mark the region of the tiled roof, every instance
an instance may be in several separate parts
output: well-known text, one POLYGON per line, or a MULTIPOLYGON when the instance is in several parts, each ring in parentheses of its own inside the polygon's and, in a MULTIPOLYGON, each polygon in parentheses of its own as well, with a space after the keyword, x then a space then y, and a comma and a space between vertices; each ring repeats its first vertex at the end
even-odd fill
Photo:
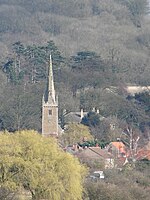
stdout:
POLYGON ((146 150, 142 149, 138 151, 136 158, 138 160, 146 159, 150 160, 150 150, 146 150))
POLYGON ((127 147, 121 142, 111 142, 111 145, 118 149, 121 153, 126 153, 125 148, 127 147))
POLYGON ((121 142, 111 142, 112 145, 119 149, 120 148, 125 148, 125 145, 121 142))

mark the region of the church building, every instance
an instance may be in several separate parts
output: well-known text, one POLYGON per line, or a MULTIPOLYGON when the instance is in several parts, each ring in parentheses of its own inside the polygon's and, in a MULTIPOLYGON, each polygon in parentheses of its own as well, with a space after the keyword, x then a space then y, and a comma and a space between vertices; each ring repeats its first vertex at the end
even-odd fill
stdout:
POLYGON ((54 81, 53 74, 52 63, 52 59, 50 54, 50 60, 48 73, 47 84, 46 90, 44 96, 43 94, 42 111, 42 135, 47 137, 52 136, 57 137, 58 135, 58 101, 55 94, 54 81))

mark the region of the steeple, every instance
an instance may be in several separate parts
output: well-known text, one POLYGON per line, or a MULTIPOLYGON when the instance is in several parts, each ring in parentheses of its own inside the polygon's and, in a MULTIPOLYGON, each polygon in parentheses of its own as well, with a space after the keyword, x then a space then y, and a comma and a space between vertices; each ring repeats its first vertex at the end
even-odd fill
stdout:
POLYGON ((56 101, 55 93, 54 84, 53 74, 52 61, 51 54, 50 56, 49 64, 48 79, 48 102, 51 102, 55 103, 56 101))
POLYGON ((42 135, 47 137, 52 136, 57 137, 58 135, 58 104, 55 95, 54 80, 53 76, 52 61, 51 55, 50 54, 49 66, 48 70, 47 85, 45 95, 43 96, 42 109, 42 135))

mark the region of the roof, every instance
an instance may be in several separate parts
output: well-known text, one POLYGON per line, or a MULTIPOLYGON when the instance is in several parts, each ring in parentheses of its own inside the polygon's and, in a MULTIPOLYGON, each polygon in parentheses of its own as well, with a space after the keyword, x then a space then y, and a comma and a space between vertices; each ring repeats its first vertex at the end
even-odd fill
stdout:
POLYGON ((105 158, 112 157, 112 156, 107 150, 103 149, 102 149, 99 147, 89 147, 89 149, 100 156, 105 157, 105 158))
POLYGON ((121 148, 125 148, 125 145, 121 142, 111 142, 112 145, 119 149, 121 148))
POLYGON ((109 144, 113 146, 120 151, 122 153, 126 153, 126 149, 125 151, 126 146, 121 142, 112 142, 109 144))
MULTIPOLYGON (((80 123, 81 121, 81 112, 71 112, 67 113, 64 117, 65 117, 65 122, 68 123, 80 123)), ((84 115, 88 113, 86 112, 84 112, 84 115)))
POLYGON ((138 151, 136 158, 138 160, 146 159, 150 160, 150 150, 149 150, 142 149, 138 151))
POLYGON ((76 153, 76 155, 78 158, 85 159, 101 159, 99 158, 103 159, 112 158, 112 155, 108 152, 106 151, 108 150, 102 149, 99 147, 88 147, 90 148, 83 149, 83 150, 76 153))
POLYGON ((80 113, 75 112, 71 112, 67 114, 63 117, 65 117, 65 121, 68 123, 77 122, 75 123, 80 123, 81 121, 81 117, 80 113))

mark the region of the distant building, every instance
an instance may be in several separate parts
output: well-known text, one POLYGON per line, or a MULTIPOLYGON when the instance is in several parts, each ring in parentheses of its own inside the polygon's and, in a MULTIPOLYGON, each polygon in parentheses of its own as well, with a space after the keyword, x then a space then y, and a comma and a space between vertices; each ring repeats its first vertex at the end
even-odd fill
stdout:
POLYGON ((52 63, 52 59, 50 55, 50 63, 48 72, 47 85, 45 93, 43 96, 42 109, 42 135, 48 137, 48 136, 52 136, 57 137, 58 135, 58 102, 55 93, 54 83, 53 74, 52 63))
MULTIPOLYGON (((81 123, 81 122, 83 118, 84 117, 89 113, 87 112, 82 109, 81 108, 80 112, 76 111, 77 112, 73 112, 65 113, 64 116, 65 125, 69 124, 70 123, 81 123)), ((99 109, 97 109, 93 108, 92 111, 93 112, 97 113, 102 120, 102 115, 101 117, 99 109)))
POLYGON ((76 152, 74 155, 83 163, 89 164, 92 163, 94 164, 95 163, 99 164, 97 163, 99 163, 103 164, 105 169, 110 169, 114 168, 114 159, 113 155, 106 150, 107 149, 102 149, 99 147, 89 147, 85 148, 76 152))
POLYGON ((80 112, 70 112, 65 114, 64 116, 65 120, 65 124, 74 123, 81 123, 82 119, 87 113, 88 112, 84 112, 82 108, 80 112))
POLYGON ((118 158, 121 157, 126 157, 127 156, 127 152, 126 147, 122 142, 116 141, 118 142, 112 142, 108 145, 107 149, 108 147, 108 152, 109 152, 114 155, 114 157, 118 158))
POLYGON ((130 85, 125 88, 125 89, 129 94, 134 96, 136 93, 149 92, 150 92, 150 86, 138 86, 134 85, 132 86, 130 85))

